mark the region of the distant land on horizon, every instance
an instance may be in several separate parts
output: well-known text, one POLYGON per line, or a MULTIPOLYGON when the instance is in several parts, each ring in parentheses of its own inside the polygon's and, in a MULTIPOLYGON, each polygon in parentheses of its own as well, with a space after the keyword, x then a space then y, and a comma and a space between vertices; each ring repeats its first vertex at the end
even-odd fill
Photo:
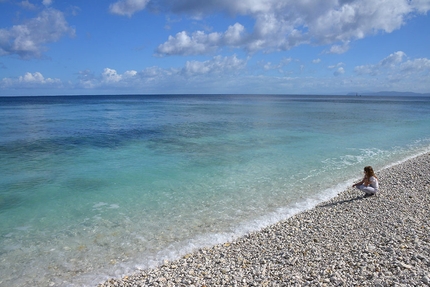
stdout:
POLYGON ((430 96, 430 93, 423 93, 407 92, 387 91, 382 91, 378 92, 365 92, 355 93, 357 92, 352 93, 352 92, 347 94, 348 96, 352 96, 356 95, 359 96, 363 95, 367 96, 371 95, 376 96, 430 96))

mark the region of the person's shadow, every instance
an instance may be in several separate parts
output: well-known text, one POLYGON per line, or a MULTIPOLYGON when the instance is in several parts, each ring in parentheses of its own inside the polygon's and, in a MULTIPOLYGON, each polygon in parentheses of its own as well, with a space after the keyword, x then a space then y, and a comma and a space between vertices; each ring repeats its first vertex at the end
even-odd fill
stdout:
POLYGON ((358 195, 360 196, 358 196, 354 198, 343 200, 335 202, 325 203, 327 204, 318 205, 317 208, 329 207, 347 203, 352 202, 356 200, 362 200, 366 198, 366 196, 358 195))

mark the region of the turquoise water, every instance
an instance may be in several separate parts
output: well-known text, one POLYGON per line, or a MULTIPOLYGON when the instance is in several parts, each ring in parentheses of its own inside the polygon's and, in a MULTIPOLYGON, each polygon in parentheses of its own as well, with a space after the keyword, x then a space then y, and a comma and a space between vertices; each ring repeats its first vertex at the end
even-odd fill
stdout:
POLYGON ((372 165, 376 170, 430 150, 430 97, 388 97, 203 95, 175 96, 111 96, 0 98, 0 286, 93 286, 109 277, 117 277, 140 268, 152 267, 165 260, 172 260, 197 248, 227 241, 295 214, 337 194, 361 176, 363 166, 372 165))

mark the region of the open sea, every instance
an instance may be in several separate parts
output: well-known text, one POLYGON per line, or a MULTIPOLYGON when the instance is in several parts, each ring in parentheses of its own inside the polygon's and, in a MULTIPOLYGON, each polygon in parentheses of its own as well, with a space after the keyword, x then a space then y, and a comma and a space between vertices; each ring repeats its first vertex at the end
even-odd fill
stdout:
POLYGON ((287 218, 337 194, 361 178, 364 165, 372 165, 376 171, 404 160, 430 151, 430 97, 409 97, 253 95, 120 95, 112 96, 0 97, 0 286, 94 286, 111 277, 119 277, 143 268, 153 267, 164 261, 178 258, 198 248, 233 240, 237 237, 287 218))

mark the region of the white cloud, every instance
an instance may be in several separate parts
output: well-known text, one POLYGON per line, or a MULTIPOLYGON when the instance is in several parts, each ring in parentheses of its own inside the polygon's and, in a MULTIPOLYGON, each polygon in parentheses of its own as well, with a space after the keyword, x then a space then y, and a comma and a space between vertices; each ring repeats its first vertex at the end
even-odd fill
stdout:
POLYGON ((391 54, 377 63, 359 66, 355 67, 354 71, 359 76, 365 77, 362 82, 366 82, 369 86, 373 86, 373 91, 377 86, 382 90, 414 91, 419 92, 428 92, 428 84, 430 80, 430 59, 426 58, 408 59, 407 55, 402 50, 391 54))
POLYGON ((150 67, 146 68, 140 72, 140 74, 142 77, 143 78, 150 79, 154 79, 165 76, 167 72, 167 71, 161 68, 157 67, 153 66, 155 67, 150 67))
POLYGON ((314 59, 312 62, 312 63, 317 64, 321 62, 321 59, 317 58, 319 59, 314 59))
POLYGON ((342 62, 337 63, 339 64, 333 65, 328 66, 329 69, 334 69, 333 75, 338 76, 339 76, 345 73, 345 71, 343 67, 345 64, 342 62))
POLYGON ((425 14, 426 13, 430 10, 430 1, 426 0, 414 0, 415 8, 416 9, 421 13, 425 14))
POLYGON ((27 72, 24 76, 20 76, 18 79, 18 82, 24 84, 38 84, 42 85, 49 84, 57 84, 62 82, 58 79, 46 78, 39 72, 31 73, 27 72))
POLYGON ((278 64, 272 64, 271 62, 263 63, 263 69, 267 71, 268 70, 278 70, 281 72, 282 72, 282 68, 292 62, 294 60, 291 58, 282 58, 278 64))
MULTIPOLYGON (((120 88, 124 90, 141 88, 151 84, 160 82, 164 80, 168 81, 170 76, 172 76, 171 70, 166 69, 162 69, 158 67, 149 67, 139 72, 134 70, 128 70, 121 74, 114 69, 110 68, 105 68, 100 75, 96 75, 88 70, 80 71, 78 77, 79 82, 77 86, 80 88, 89 89, 118 88, 120 88)), ((176 74, 180 73, 177 70, 176 74)))
POLYGON ((359 75, 370 75, 374 76, 377 74, 377 70, 375 69, 375 65, 360 65, 362 66, 357 66, 354 68, 354 72, 359 75))
POLYGON ((41 56, 46 49, 45 45, 49 43, 58 41, 64 34, 68 34, 73 37, 75 33, 74 29, 69 26, 63 15, 60 11, 53 9, 46 9, 39 14, 38 17, 31 19, 25 23, 20 25, 16 25, 8 29, 0 29, 0 55, 17 55, 24 59, 28 59, 41 56))
POLYGON ((61 80, 53 78, 45 78, 40 72, 36 72, 32 73, 28 72, 23 75, 16 78, 3 78, 0 84, 1 88, 11 88, 9 87, 18 88, 30 88, 45 87, 47 86, 52 87, 56 87, 54 86, 60 87, 62 84, 61 80))
POLYGON ((177 33, 175 37, 170 36, 167 42, 158 46, 157 51, 158 55, 176 55, 174 54, 188 55, 205 54, 213 51, 218 47, 220 35, 217 33, 206 34, 202 31, 195 32, 190 36, 184 31, 177 33))
POLYGON ((400 51, 399 51, 392 54, 391 54, 380 62, 379 65, 379 66, 386 67, 391 67, 391 68, 398 64, 402 62, 403 58, 407 56, 406 55, 404 52, 400 51))
POLYGON ((375 76, 382 72, 384 69, 388 69, 392 70, 396 68, 403 60, 403 58, 407 57, 405 53, 401 51, 397 51, 397 52, 391 54, 376 64, 372 64, 357 66, 354 70, 357 74, 361 75, 365 75, 366 74, 375 76))
POLYGON ((33 4, 28 1, 30 0, 26 0, 22 1, 18 4, 25 9, 34 10, 36 9, 36 6, 33 4))
POLYGON ((223 42, 227 45, 231 46, 235 46, 239 44, 242 40, 243 35, 245 30, 244 26, 236 22, 233 26, 229 26, 223 37, 223 42))
POLYGON ((208 0, 204 1, 188 0, 179 1, 169 0, 160 0, 156 2, 165 10, 180 14, 198 15, 201 17, 222 11, 230 15, 243 15, 254 20, 254 25, 253 29, 238 23, 230 27, 224 32, 215 32, 211 35, 218 35, 215 43, 204 39, 210 36, 202 32, 191 33, 183 31, 174 36, 170 36, 166 42, 158 47, 157 53, 161 55, 184 55, 210 53, 219 48, 226 46, 244 49, 251 52, 258 51, 287 50, 305 43, 310 43, 318 45, 333 45, 327 53, 345 53, 349 48, 349 42, 358 39, 380 32, 390 33, 405 24, 406 20, 415 14, 419 13, 426 14, 430 9, 430 5, 428 0, 411 1, 407 0, 384 0, 380 1, 368 0, 349 0, 345 1, 333 0, 320 1, 298 0, 245 0, 241 1, 219 0, 208 0), (184 49, 182 40, 186 35, 189 39, 191 50, 184 49), (192 35, 199 33, 201 42, 196 40, 192 35))
POLYGON ((89 70, 85 70, 83 71, 79 71, 78 74, 79 85, 84 88, 88 89, 95 88, 98 84, 98 82, 94 74, 89 70))
MULTIPOLYGON (((375 91, 382 90, 391 90, 423 92, 427 92, 430 72, 430 59, 423 58, 409 59, 403 52, 399 51, 389 55, 374 65, 356 67, 356 72, 361 69, 361 75, 348 76, 345 62, 339 62, 327 67, 332 74, 325 77, 302 76, 298 77, 284 76, 281 70, 279 76, 268 75, 264 69, 264 64, 271 72, 296 61, 290 58, 285 58, 276 63, 261 63, 261 69, 253 69, 252 73, 247 72, 248 58, 216 56, 204 61, 187 61, 182 68, 168 69, 155 66, 146 68, 140 71, 130 70, 121 73, 112 68, 107 68, 95 75, 88 71, 82 71, 79 75, 80 82, 79 87, 88 90, 113 92, 117 90, 122 92, 143 93, 289 93, 322 93, 347 93, 352 91, 369 90, 375 91), (375 66, 379 66, 378 77, 368 76, 375 72, 375 66)), ((32 76, 37 79, 37 74, 32 76)))
POLYGON ((148 3, 150 1, 148 0, 121 0, 112 4, 111 4, 109 8, 111 13, 130 17, 135 13, 144 9, 148 3))
POLYGON ((339 67, 339 69, 338 67, 334 73, 332 73, 336 76, 339 76, 345 73, 345 71, 343 67, 339 67))
POLYGON ((344 45, 335 45, 331 46, 329 50, 324 53, 331 54, 342 54, 348 51, 349 49, 349 41, 346 42, 342 44, 344 45))
POLYGON ((43 84, 45 81, 44 77, 43 76, 40 72, 36 72, 34 73, 27 73, 23 76, 20 76, 19 78, 19 82, 28 83, 39 83, 43 84))
POLYGON ((50 6, 52 4, 53 0, 43 0, 42 3, 42 4, 46 6, 50 6))
POLYGON ((342 62, 340 62, 335 65, 331 65, 327 67, 330 69, 334 69, 335 68, 344 66, 344 63, 342 62))
POLYGON ((102 74, 102 82, 107 83, 114 83, 119 82, 122 78, 123 77, 116 72, 118 71, 109 68, 105 68, 102 74))
POLYGON ((80 71, 78 78, 79 82, 79 86, 88 89, 92 89, 101 87, 105 86, 116 87, 114 86, 121 87, 126 87, 129 85, 133 85, 134 81, 139 78, 139 73, 134 70, 130 70, 126 71, 122 74, 118 73, 115 69, 105 68, 100 76, 95 76, 92 72, 88 70, 80 71))
POLYGON ((127 71, 124 73, 124 77, 126 78, 130 78, 133 77, 137 75, 137 71, 133 70, 129 70, 131 71, 127 71))
POLYGON ((216 56, 209 60, 205 61, 187 61, 183 68, 177 69, 165 69, 158 67, 149 67, 140 71, 130 70, 123 73, 118 73, 115 69, 109 68, 105 68, 99 76, 95 75, 90 71, 80 71, 78 78, 80 88, 88 89, 119 88, 124 91, 137 89, 147 91, 147 89, 152 89, 157 90, 161 87, 167 87, 174 86, 178 89, 184 86, 184 82, 196 80, 196 83, 205 82, 206 84, 217 79, 232 79, 231 75, 237 75, 237 72, 244 69, 247 63, 247 59, 240 59, 235 55, 228 57, 216 56))
POLYGON ((400 65, 400 69, 402 72, 413 73, 420 73, 422 72, 428 74, 426 75, 430 75, 430 59, 424 58, 417 58, 419 59, 409 60, 405 62, 400 65))
POLYGON ((236 55, 230 57, 226 57, 216 56, 212 59, 207 61, 202 62, 198 61, 187 61, 182 71, 185 75, 190 76, 206 74, 221 74, 239 70, 244 68, 246 64, 246 61, 237 58, 236 55))
POLYGON ((238 23, 235 24, 229 27, 225 33, 216 33, 216 32, 207 34, 202 31, 195 32, 190 35, 184 31, 177 33, 174 37, 169 35, 168 41, 158 46, 157 50, 157 54, 161 56, 166 55, 187 55, 206 54, 214 52, 220 46, 226 45, 231 46, 240 46, 244 32, 244 26, 238 23))

